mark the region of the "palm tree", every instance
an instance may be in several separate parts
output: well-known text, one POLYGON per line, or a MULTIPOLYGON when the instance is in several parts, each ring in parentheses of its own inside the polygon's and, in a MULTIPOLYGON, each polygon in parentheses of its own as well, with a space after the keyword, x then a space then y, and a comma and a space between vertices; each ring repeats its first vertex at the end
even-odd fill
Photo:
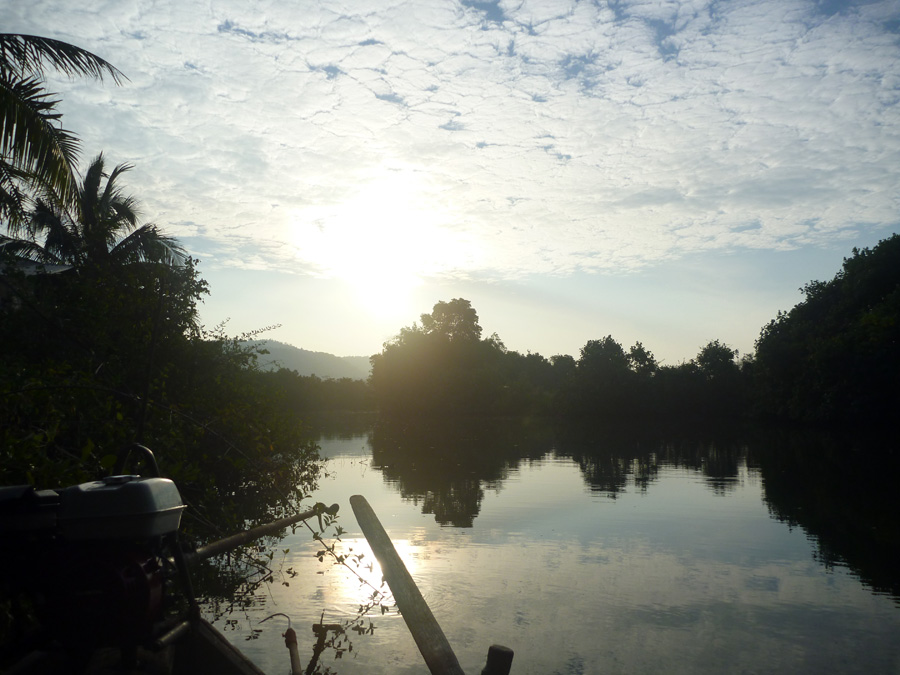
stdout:
POLYGON ((136 199, 123 193, 118 181, 121 175, 132 168, 129 164, 119 164, 108 175, 104 169, 104 159, 102 153, 91 162, 81 185, 77 186, 74 202, 67 205, 59 200, 38 198, 26 226, 31 248, 23 247, 18 253, 46 262, 84 267, 89 266, 99 267, 136 262, 160 262, 171 265, 180 263, 186 256, 184 250, 172 237, 164 236, 154 224, 139 224, 136 199))
POLYGON ((28 193, 35 185, 50 190, 67 200, 73 198, 76 183, 74 167, 78 154, 78 142, 75 136, 60 125, 60 115, 57 110, 58 100, 44 89, 44 67, 51 67, 70 76, 111 77, 117 85, 125 76, 105 60, 83 49, 61 41, 36 36, 0 33, 0 217, 6 221, 7 228, 13 235, 21 224, 28 193))

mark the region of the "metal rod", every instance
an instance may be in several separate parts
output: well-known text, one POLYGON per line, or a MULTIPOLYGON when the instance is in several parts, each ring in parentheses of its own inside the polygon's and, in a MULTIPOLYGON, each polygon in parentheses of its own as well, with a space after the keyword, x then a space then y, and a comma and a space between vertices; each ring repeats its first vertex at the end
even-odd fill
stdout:
POLYGON ((117 456, 117 460, 113 471, 113 475, 120 475, 124 473, 126 465, 132 451, 137 451, 143 455, 145 460, 152 470, 155 477, 162 477, 154 453, 148 448, 138 443, 133 443, 125 447, 120 450, 117 456))
POLYGON ((359 524, 381 567, 383 575, 389 586, 399 609, 432 675, 464 675, 456 657, 443 632, 370 505, 362 495, 350 496, 350 503, 359 524))
POLYGON ((291 675, 304 675, 299 653, 298 643, 296 634, 291 625, 291 619, 289 615, 282 613, 274 613, 261 620, 260 624, 276 616, 280 616, 286 618, 288 622, 288 627, 283 636, 285 640, 285 644, 289 651, 289 655, 291 664, 291 675))
POLYGON ((334 504, 328 507, 321 503, 317 503, 313 508, 307 511, 280 519, 236 534, 200 547, 196 551, 187 553, 186 557, 188 562, 205 559, 218 555, 265 536, 276 533, 293 524, 322 514, 335 515, 339 509, 339 504, 334 504))
POLYGON ((183 620, 175 625, 162 635, 155 641, 154 646, 157 651, 161 650, 175 643, 190 631, 192 625, 189 620, 183 620))

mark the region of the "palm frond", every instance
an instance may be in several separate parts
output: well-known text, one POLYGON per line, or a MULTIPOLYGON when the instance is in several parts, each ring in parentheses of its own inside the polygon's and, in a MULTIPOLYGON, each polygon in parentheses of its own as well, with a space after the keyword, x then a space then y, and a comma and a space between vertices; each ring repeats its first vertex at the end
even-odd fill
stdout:
POLYGON ((17 79, 7 71, 0 71, 0 155, 5 162, 15 165, 19 170, 31 173, 51 186, 61 195, 71 196, 74 185, 74 176, 72 170, 78 156, 78 141, 72 134, 59 125, 60 114, 55 110, 59 102, 43 89, 42 82, 36 78, 17 79))
POLYGON ((110 252, 114 260, 121 263, 140 262, 158 262, 170 265, 179 265, 186 259, 187 255, 183 247, 173 238, 161 234, 157 226, 152 224, 145 224, 121 240, 110 252))
POLYGON ((28 223, 29 235, 32 240, 43 240, 42 249, 55 261, 67 262, 75 264, 81 261, 84 257, 82 238, 76 224, 54 204, 38 199, 32 212, 28 223))
POLYGON ((29 175, 11 164, 5 161, 0 156, 0 219, 5 225, 7 232, 13 236, 17 235, 21 230, 26 218, 26 206, 28 199, 28 195, 22 188, 22 184, 29 182, 29 175))
POLYGON ((12 260, 23 260, 42 263, 58 263, 59 261, 47 251, 41 245, 34 241, 16 238, 0 235, 0 263, 12 260))
POLYGON ((4 70, 17 70, 21 75, 30 74, 43 75, 47 66, 71 76, 88 76, 103 80, 103 76, 109 76, 117 85, 128 79, 122 72, 100 57, 88 51, 68 43, 48 38, 32 35, 0 33, 0 67, 4 70))
POLYGON ((100 198, 98 207, 101 212, 108 213, 115 213, 118 219, 122 221, 131 230, 137 225, 137 202, 133 197, 125 195, 122 188, 118 183, 118 178, 124 173, 132 169, 134 165, 126 164, 121 164, 116 166, 108 176, 106 186, 100 198))
POLYGON ((100 211, 99 204, 102 180, 105 176, 103 154, 101 153, 91 161, 84 175, 81 186, 78 190, 78 204, 80 211, 79 219, 87 229, 92 229, 100 211))
POLYGON ((40 244, 56 260, 79 267, 86 265, 104 267, 111 265, 150 262, 179 267, 187 257, 186 252, 174 238, 163 235, 156 225, 149 224, 139 225, 138 201, 125 193, 118 180, 132 166, 127 164, 117 165, 108 175, 105 170, 105 160, 102 152, 90 163, 76 192, 76 203, 71 207, 58 201, 50 191, 47 198, 35 197, 26 226, 27 238, 40 244))

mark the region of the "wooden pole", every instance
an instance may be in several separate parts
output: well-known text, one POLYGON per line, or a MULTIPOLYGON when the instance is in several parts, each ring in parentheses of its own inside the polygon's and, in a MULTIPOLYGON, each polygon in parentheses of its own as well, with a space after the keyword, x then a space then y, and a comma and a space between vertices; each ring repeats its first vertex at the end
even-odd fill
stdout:
POLYGON ((443 632, 370 505, 362 495, 350 496, 350 503, 359 524, 381 567, 383 575, 389 586, 399 609, 432 675, 464 675, 456 657, 443 632))
POLYGON ((339 504, 334 504, 326 508, 324 504, 318 503, 311 510, 280 519, 225 538, 211 543, 185 555, 188 562, 210 558, 267 535, 274 534, 295 523, 326 513, 333 516, 339 511, 339 504))

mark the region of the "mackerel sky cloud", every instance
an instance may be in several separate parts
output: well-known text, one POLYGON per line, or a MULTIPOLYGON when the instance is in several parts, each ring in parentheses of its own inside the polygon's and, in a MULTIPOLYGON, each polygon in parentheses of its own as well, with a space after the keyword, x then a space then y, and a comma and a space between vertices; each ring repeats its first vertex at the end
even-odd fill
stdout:
POLYGON ((5 30, 65 39, 102 55, 130 77, 123 87, 51 77, 51 89, 62 94, 65 125, 82 137, 86 159, 102 150, 112 161, 135 164, 127 182, 151 219, 185 242, 215 278, 255 272, 291 276, 300 303, 310 284, 330 280, 398 295, 419 288, 392 316, 372 314, 359 342, 329 347, 324 336, 286 328, 275 337, 306 348, 365 354, 439 300, 462 295, 472 300, 488 333, 496 329, 512 348, 575 353, 586 340, 612 333, 624 342, 641 341, 672 359, 691 358, 706 340, 719 337, 747 351, 766 318, 798 301, 797 286, 813 278, 830 277, 854 245, 870 245, 897 229, 900 155, 900 7, 897 3, 782 0, 566 2, 419 0, 412 2, 70 2, 2 0, 5 30), (685 327, 593 304, 583 298, 617 289, 625 304, 653 306, 666 292, 641 295, 656 275, 675 285, 692 268, 701 280, 728 268, 748 279, 730 279, 734 316, 720 314, 721 331, 696 313, 710 304, 685 286, 683 319, 708 333, 678 336, 685 327), (541 324, 567 322, 561 306, 567 306, 569 333, 552 338, 541 324), (767 281, 746 285, 766 274, 784 282, 783 292, 768 295, 767 281), (502 315, 511 294, 521 298, 516 319, 502 315))

